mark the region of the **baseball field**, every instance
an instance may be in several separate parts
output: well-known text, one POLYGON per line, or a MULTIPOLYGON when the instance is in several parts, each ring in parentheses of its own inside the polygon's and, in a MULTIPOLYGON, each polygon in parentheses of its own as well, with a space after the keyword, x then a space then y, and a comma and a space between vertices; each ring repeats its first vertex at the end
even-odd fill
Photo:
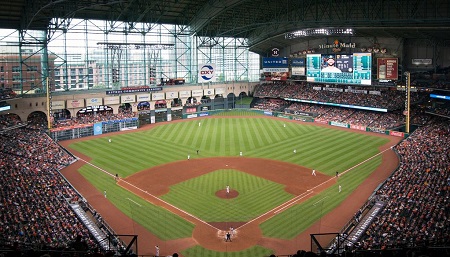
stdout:
POLYGON ((376 186, 384 180, 399 163, 390 147, 401 139, 384 135, 350 130, 311 123, 305 123, 262 116, 250 116, 250 112, 241 112, 239 117, 233 112, 226 115, 148 125, 137 130, 108 134, 61 142, 80 160, 61 172, 119 234, 138 234, 138 251, 139 255, 154 255, 156 244, 161 248, 161 257, 177 252, 186 257, 211 256, 267 256, 273 253, 280 255, 294 253, 298 249, 309 249, 309 233, 338 232, 364 202, 376 186), (233 228, 232 242, 225 242, 225 233, 233 228), (226 192, 227 184, 231 190, 226 192))

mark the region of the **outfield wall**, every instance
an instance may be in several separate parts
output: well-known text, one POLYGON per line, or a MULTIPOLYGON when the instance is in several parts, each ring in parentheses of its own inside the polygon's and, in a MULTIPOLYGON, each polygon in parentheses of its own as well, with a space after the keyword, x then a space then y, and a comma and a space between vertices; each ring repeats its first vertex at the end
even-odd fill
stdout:
MULTIPOLYGON (((273 111, 269 111, 253 109, 240 109, 244 112, 252 112, 257 114, 266 116, 270 116, 292 120, 307 122, 314 122, 322 124, 326 124, 332 126, 345 128, 363 131, 371 132, 383 134, 400 137, 406 137, 409 135, 407 133, 392 130, 388 130, 377 128, 363 126, 340 122, 317 119, 311 114, 307 113, 299 113, 299 115, 290 113, 286 113, 273 111)), ((183 115, 183 119, 197 118, 201 117, 212 116, 225 112, 235 111, 236 109, 231 110, 216 110, 204 111, 192 113, 188 113, 183 115)))
MULTIPOLYGON (((281 118, 289 120, 293 120, 307 122, 314 122, 327 125, 344 128, 383 134, 401 137, 408 137, 406 133, 397 131, 374 128, 340 122, 316 119, 311 115, 299 115, 279 112, 254 109, 222 109, 218 110, 213 110, 185 113, 181 114, 181 119, 188 119, 197 118, 220 115, 229 115, 247 115, 251 114, 263 116, 268 116, 281 118)), ((113 132, 136 129, 141 125, 146 124, 137 118, 132 118, 100 122, 93 124, 80 124, 68 127, 56 128, 50 130, 50 136, 57 141, 66 140, 102 134, 113 132)), ((170 108, 168 109, 164 115, 168 115, 166 121, 172 121, 170 108)), ((151 121, 148 123, 155 123, 155 116, 149 115, 151 121)))
POLYGON ((79 124, 71 126, 51 129, 49 133, 50 137, 56 141, 67 140, 96 135, 100 135, 106 133, 128 130, 137 129, 139 124, 138 118, 124 118, 126 119, 117 120, 105 121, 92 124, 79 124))

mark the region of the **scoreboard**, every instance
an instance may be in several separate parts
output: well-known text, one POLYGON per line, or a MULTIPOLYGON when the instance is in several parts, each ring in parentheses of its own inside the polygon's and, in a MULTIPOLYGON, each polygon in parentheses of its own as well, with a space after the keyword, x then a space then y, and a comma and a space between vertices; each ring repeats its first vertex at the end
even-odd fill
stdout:
POLYGON ((371 72, 372 64, 372 57, 371 53, 355 53, 351 54, 308 54, 306 58, 307 76, 307 81, 312 82, 323 83, 346 84, 371 85, 372 71, 371 72), (333 59, 334 65, 333 71, 328 71, 329 59, 333 59))

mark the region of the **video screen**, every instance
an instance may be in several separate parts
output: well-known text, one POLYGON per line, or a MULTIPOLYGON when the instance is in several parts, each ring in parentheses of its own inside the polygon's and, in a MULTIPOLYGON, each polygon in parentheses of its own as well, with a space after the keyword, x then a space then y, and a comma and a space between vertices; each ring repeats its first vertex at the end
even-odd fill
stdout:
POLYGON ((307 72, 307 81, 311 82, 324 83, 347 84, 371 85, 371 80, 372 74, 371 70, 372 64, 372 58, 371 53, 354 53, 352 54, 307 54, 306 60, 307 72))

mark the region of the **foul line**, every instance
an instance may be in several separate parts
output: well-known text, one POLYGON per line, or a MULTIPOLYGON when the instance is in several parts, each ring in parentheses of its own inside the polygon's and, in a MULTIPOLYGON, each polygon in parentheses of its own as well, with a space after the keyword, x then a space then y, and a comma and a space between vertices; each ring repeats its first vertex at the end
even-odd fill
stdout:
MULTIPOLYGON (((325 184, 330 182, 332 180, 336 178, 333 177, 309 189, 305 192, 289 200, 270 210, 247 222, 241 226, 235 229, 241 228, 271 213, 277 214, 285 210, 295 204, 302 199, 306 197, 314 192, 313 190, 325 184)), ((221 230, 191 214, 173 205, 159 198, 124 180, 121 181, 136 189, 146 194, 167 205, 189 216, 202 223, 219 231, 221 230)), ((339 176, 343 175, 361 165, 380 155, 389 150, 393 148, 390 147, 357 164, 342 172, 339 176)), ((82 161, 89 165, 113 177, 115 177, 114 175, 99 167, 81 158, 77 157, 76 158, 82 161)), ((131 201, 131 199, 127 198, 131 201)))
MULTIPOLYGON (((124 180, 122 180, 123 182, 136 189, 146 194, 167 205, 187 215, 202 223, 218 230, 221 230, 217 228, 208 223, 189 213, 165 201, 161 199, 156 196, 151 194, 124 180)), ((83 159, 77 157, 77 159, 82 161, 91 166, 113 177, 115 177, 114 175, 107 171, 83 159)), ((165 209, 169 211, 171 211, 166 208, 165 209)))
POLYGON ((129 198, 124 198, 132 202, 140 207, 141 207, 143 206, 133 200, 129 198))
MULTIPOLYGON (((335 179, 335 177, 333 177, 315 186, 303 193, 278 206, 255 218, 246 223, 239 227, 243 227, 248 224, 255 221, 256 220, 262 218, 262 217, 271 213, 277 214, 281 212, 295 204, 300 200, 313 193, 313 190, 335 179)), ((391 147, 390 147, 359 163, 341 173, 339 176, 342 175, 359 166, 380 155, 389 150, 393 148, 391 147)))

